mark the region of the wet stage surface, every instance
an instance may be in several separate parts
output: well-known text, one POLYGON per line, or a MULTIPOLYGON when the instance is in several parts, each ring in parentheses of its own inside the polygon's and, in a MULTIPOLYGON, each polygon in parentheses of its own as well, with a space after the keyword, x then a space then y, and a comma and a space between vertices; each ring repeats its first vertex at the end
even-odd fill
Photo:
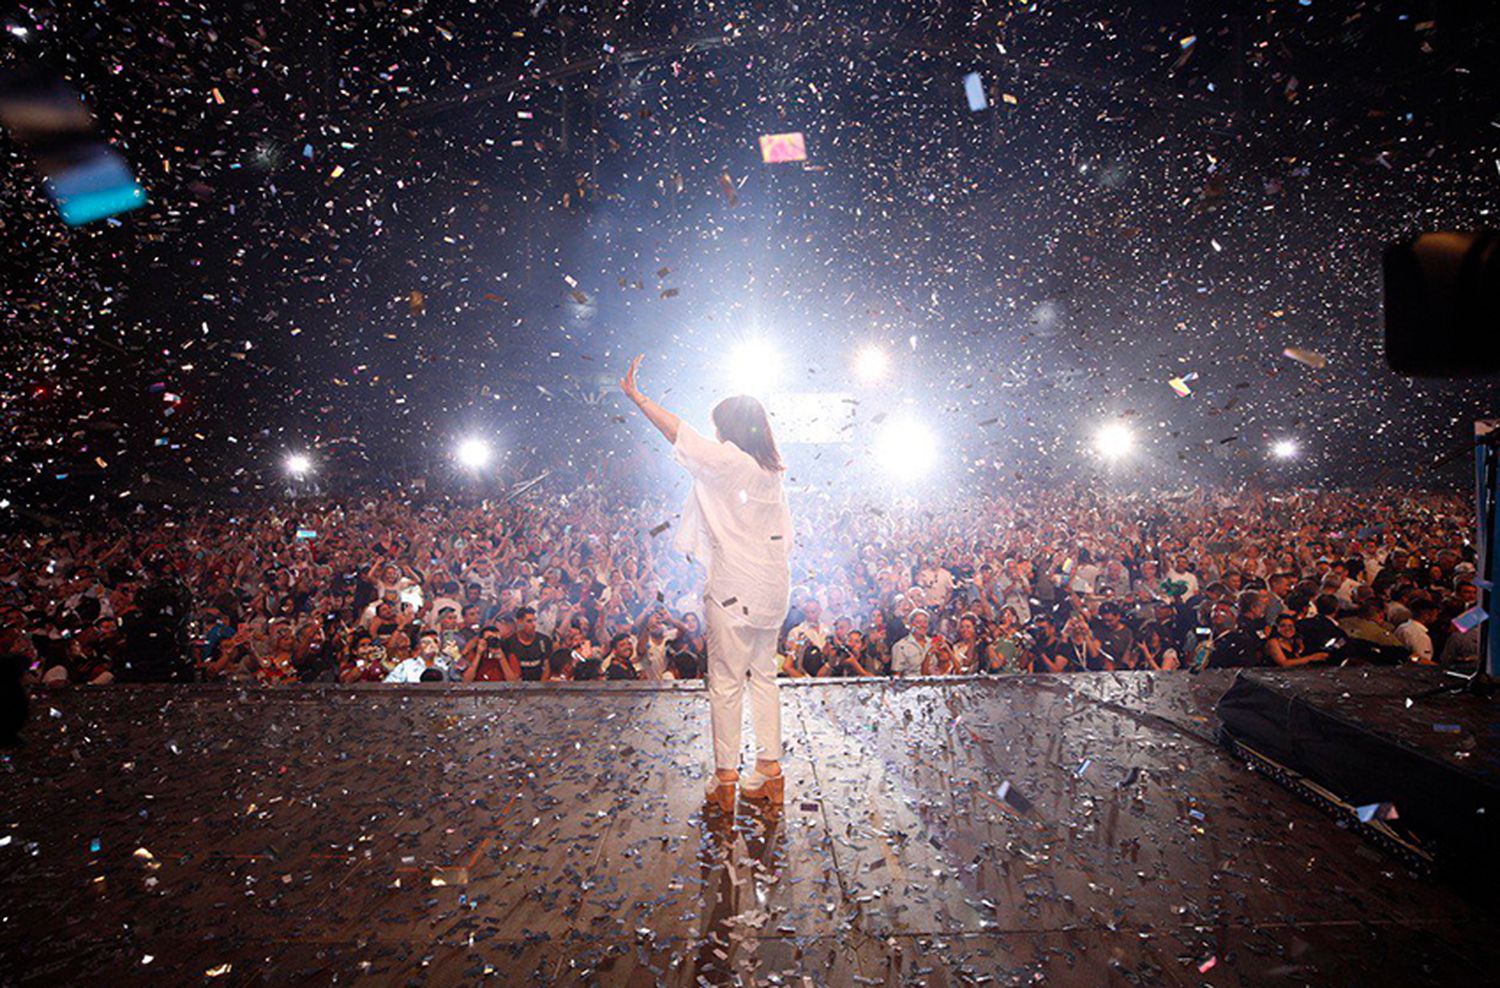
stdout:
POLYGON ((795 685, 782 689, 789 793, 779 813, 742 803, 732 820, 702 808, 707 702, 698 688, 316 687, 258 691, 204 687, 138 687, 35 695, 27 745, 0 763, 0 984, 692 984, 1469 985, 1500 958, 1488 935, 1500 909, 1420 878, 1214 746, 1212 710, 1228 674, 1125 674, 935 682, 795 685))

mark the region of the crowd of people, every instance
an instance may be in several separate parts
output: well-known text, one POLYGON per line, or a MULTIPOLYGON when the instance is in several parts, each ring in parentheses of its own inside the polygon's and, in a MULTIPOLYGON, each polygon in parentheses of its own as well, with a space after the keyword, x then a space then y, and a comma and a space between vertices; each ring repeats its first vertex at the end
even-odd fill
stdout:
MULTIPOLYGON (((10 534, 0 550, 0 649, 26 666, 29 681, 50 686, 156 680, 261 683, 477 682, 692 679, 705 670, 704 608, 699 571, 669 548, 675 504, 612 485, 587 484, 567 492, 538 490, 512 501, 418 501, 386 495, 354 499, 288 500, 254 507, 172 510, 101 521, 79 530, 10 534)), ((1471 509, 1460 496, 1403 492, 1219 491, 1113 493, 1072 485, 1045 492, 878 505, 823 493, 794 491, 793 605, 784 626, 779 666, 786 677, 862 677, 1412 662, 1473 665, 1478 651, 1471 509)))

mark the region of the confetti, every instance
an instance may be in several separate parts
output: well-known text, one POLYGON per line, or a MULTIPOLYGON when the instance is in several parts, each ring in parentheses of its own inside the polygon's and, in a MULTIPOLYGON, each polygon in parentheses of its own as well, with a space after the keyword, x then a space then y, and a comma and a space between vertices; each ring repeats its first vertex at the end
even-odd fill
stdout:
POLYGON ((1471 631, 1483 623, 1488 617, 1487 612, 1480 606, 1476 604, 1454 617, 1451 622, 1454 629, 1461 633, 1471 631))
POLYGON ((789 132, 785 133, 761 135, 759 139, 760 152, 764 163, 771 164, 802 161, 806 160, 805 138, 801 132, 789 132))
POLYGON ((734 207, 738 205, 740 198, 733 179, 727 169, 719 175, 719 184, 723 197, 730 207, 734 207))
POLYGON ((1324 369, 1328 363, 1327 358, 1318 352, 1309 349, 1297 347, 1289 347, 1283 350, 1284 356, 1314 369, 1324 369))
POLYGON ((0 78, 0 124, 7 128, 17 143, 31 151, 46 191, 64 222, 70 226, 79 226, 146 206, 147 196, 122 156, 96 135, 92 116, 75 90, 67 82, 43 70, 12 70, 0 78))
POLYGON ((964 77, 964 87, 967 102, 970 110, 975 112, 987 109, 989 104, 986 96, 982 76, 977 72, 971 72, 964 77))

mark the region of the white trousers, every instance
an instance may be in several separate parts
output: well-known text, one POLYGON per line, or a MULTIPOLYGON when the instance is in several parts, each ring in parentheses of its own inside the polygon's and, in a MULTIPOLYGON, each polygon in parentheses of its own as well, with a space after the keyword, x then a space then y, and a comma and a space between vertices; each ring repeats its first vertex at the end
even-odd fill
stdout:
POLYGON ((758 746, 758 758, 777 762, 782 758, 781 715, 776 674, 778 629, 753 627, 734 622, 719 605, 709 602, 706 607, 707 683, 716 770, 738 770, 742 735, 743 699, 748 674, 752 725, 758 746))

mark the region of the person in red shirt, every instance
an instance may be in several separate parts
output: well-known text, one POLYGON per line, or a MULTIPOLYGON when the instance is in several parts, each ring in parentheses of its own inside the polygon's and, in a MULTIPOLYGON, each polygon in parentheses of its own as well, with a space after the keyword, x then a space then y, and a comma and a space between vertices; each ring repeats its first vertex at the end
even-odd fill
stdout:
POLYGON ((487 628, 484 632, 474 658, 464 670, 463 682, 501 682, 507 680, 505 665, 505 654, 500 636, 494 628, 487 628))
POLYGON ((349 652, 339 672, 339 683, 370 682, 383 682, 389 671, 383 660, 383 649, 379 648, 370 634, 363 629, 357 629, 352 636, 349 652))

